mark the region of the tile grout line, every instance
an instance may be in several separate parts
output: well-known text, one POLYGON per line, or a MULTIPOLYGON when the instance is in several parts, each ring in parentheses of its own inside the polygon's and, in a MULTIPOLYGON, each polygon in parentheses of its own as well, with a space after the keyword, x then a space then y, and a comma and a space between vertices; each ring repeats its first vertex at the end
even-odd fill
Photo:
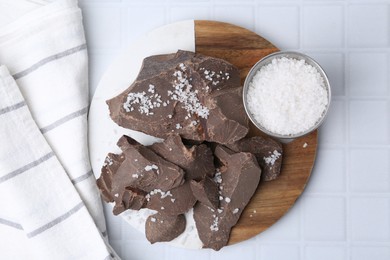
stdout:
MULTIPOLYGON (((303 224, 305 223, 304 218, 304 205, 305 204, 301 203, 299 209, 299 237, 300 241, 299 256, 300 260, 305 258, 305 254, 306 242, 304 235, 304 229, 305 229, 303 224)), ((304 13, 304 1, 300 0, 298 8, 298 14, 299 20, 298 25, 299 23, 298 37, 298 41, 299 51, 302 52, 303 46, 303 38, 304 32, 303 34, 304 13)))
POLYGON ((344 93, 346 98, 344 106, 345 106, 345 143, 346 145, 344 149, 345 157, 344 165, 345 183, 346 187, 345 188, 346 199, 345 204, 345 227, 346 253, 347 260, 351 260, 351 237, 350 239, 351 231, 351 210, 350 187, 350 148, 350 110, 350 86, 349 61, 348 42, 348 27, 349 19, 348 8, 349 4, 347 1, 344 5, 344 28, 343 26, 344 34, 344 93))

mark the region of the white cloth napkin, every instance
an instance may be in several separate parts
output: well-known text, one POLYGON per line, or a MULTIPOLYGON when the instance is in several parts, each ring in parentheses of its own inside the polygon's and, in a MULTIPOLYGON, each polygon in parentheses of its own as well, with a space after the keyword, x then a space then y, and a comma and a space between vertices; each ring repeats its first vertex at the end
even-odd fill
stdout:
POLYGON ((82 16, 76 0, 59 0, 39 7, 0 28, 0 68, 0 259, 108 259, 117 257, 106 243, 106 231, 101 202, 89 161, 87 146, 88 79, 87 71, 88 67, 86 45, 82 23, 82 16))

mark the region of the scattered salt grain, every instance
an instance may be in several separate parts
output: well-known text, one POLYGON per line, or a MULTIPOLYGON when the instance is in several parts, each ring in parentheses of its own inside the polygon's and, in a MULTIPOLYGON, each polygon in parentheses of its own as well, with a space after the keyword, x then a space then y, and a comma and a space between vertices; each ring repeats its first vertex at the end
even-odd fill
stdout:
POLYGON ((303 148, 306 148, 308 145, 309 144, 305 143, 303 144, 303 148))
MULTIPOLYGON (((181 103, 183 108, 190 114, 195 114, 200 117, 207 118, 209 114, 209 110, 205 105, 204 107, 198 98, 196 90, 193 90, 193 86, 192 86, 187 78, 185 72, 185 67, 183 63, 183 67, 180 67, 181 70, 176 70, 173 74, 175 80, 173 86, 173 91, 168 91, 167 93, 171 100, 175 100, 181 103)), ((205 74, 210 72, 205 70, 205 74)))
POLYGON ((226 197, 225 200, 228 204, 229 203, 231 202, 231 199, 228 197, 226 197))
POLYGON ((291 135, 303 132, 309 129, 315 125, 325 112, 328 102, 328 95, 323 78, 317 69, 301 60, 283 57, 273 59, 269 64, 264 66, 258 71, 257 71, 249 85, 247 94, 248 108, 256 121, 265 128, 274 133, 285 135, 291 135))
POLYGON ((224 211, 222 209, 217 209, 218 213, 220 214, 224 211))
POLYGON ((234 214, 238 213, 240 211, 238 210, 240 209, 236 208, 231 212, 234 214))
POLYGON ((113 195, 118 198, 119 196, 119 194, 117 193, 113 195))
MULTIPOLYGON (((127 96, 127 98, 123 106, 126 112, 133 112, 136 106, 138 107, 137 111, 141 114, 149 115, 153 115, 154 114, 152 111, 157 105, 161 103, 161 96, 157 94, 149 96, 147 96, 145 92, 130 92, 127 96)), ((154 93, 154 86, 150 85, 148 91, 154 93)))
POLYGON ((154 87, 155 89, 155 86, 150 84, 149 87, 148 92, 153 93, 155 92, 154 87))
POLYGON ((135 178, 139 178, 139 175, 137 174, 132 174, 132 177, 135 178))
POLYGON ((218 231, 219 229, 218 225, 219 217, 215 217, 213 221, 213 223, 210 227, 210 230, 213 231, 218 231))
POLYGON ((161 210, 164 210, 166 208, 162 207, 161 206, 161 210))
POLYGON ((158 166, 154 164, 150 165, 145 166, 145 171, 158 170, 158 166))
POLYGON ((151 222, 156 222, 156 218, 152 217, 151 220, 151 222))
POLYGON ((176 199, 172 198, 171 201, 173 203, 174 203, 176 199))
POLYGON ((264 160, 266 164, 271 165, 275 165, 273 164, 277 161, 276 160, 282 155, 276 150, 275 149, 271 155, 267 157, 263 157, 263 161, 264 160))
POLYGON ((161 195, 161 197, 159 198, 163 199, 169 196, 171 197, 173 196, 170 191, 165 192, 160 189, 155 189, 149 192, 151 193, 148 194, 153 195, 157 195, 159 192, 161 195))
POLYGON ((113 163, 113 159, 110 157, 108 155, 105 159, 105 161, 103 165, 103 166, 112 165, 113 163))

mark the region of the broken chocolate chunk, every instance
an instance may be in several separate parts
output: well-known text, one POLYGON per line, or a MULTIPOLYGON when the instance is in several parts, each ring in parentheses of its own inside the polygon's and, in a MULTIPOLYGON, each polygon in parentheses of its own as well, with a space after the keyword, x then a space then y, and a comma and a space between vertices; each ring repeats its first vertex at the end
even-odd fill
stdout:
POLYGON ((161 143, 155 143, 149 148, 166 160, 171 162, 177 165, 181 168, 186 172, 185 180, 191 180, 193 179, 198 181, 202 180, 206 176, 213 176, 215 171, 214 162, 214 158, 211 150, 204 144, 198 145, 194 145, 190 147, 185 146, 182 141, 180 135, 170 135, 165 141, 161 143))
POLYGON ((97 185, 102 195, 103 200, 107 202, 113 202, 115 198, 113 193, 111 192, 112 190, 112 180, 113 176, 116 172, 125 159, 124 155, 122 154, 118 155, 116 154, 110 153, 106 156, 104 164, 102 167, 101 174, 100 178, 97 179, 97 185))
POLYGON ((170 241, 177 237, 184 232, 186 225, 186 221, 185 216, 181 214, 172 216, 173 215, 167 215, 158 213, 148 217, 145 224, 145 233, 148 240, 152 243, 159 242, 170 241))
POLYGON ((219 202, 219 189, 218 184, 208 177, 205 177, 204 179, 198 182, 194 180, 191 181, 191 187, 193 194, 197 200, 201 202, 203 204, 210 207, 215 210, 218 208, 219 202))
POLYGON ((238 141, 232 144, 225 145, 229 148, 236 152, 249 152, 255 155, 259 164, 262 169, 262 179, 265 181, 270 181, 276 179, 279 175, 281 170, 283 151, 281 143, 278 142, 268 137, 256 136, 255 137, 245 138, 238 141))
POLYGON ((120 165, 116 173, 113 177, 113 180, 117 180, 118 187, 113 186, 113 190, 121 190, 127 186, 149 192, 155 189, 160 189, 164 191, 167 191, 180 185, 184 182, 184 171, 180 168, 170 162, 165 160, 148 148, 140 144, 133 139, 127 136, 122 136, 118 142, 118 144, 122 150, 126 160, 120 165))
POLYGON ((230 234, 231 229, 237 222, 243 210, 255 192, 259 183, 261 174, 261 170, 254 155, 250 153, 241 152, 237 153, 220 145, 215 148, 215 156, 218 158, 222 165, 219 172, 216 173, 215 180, 220 187, 219 196, 220 201, 219 208, 215 210, 201 202, 196 204, 194 208, 194 217, 199 236, 205 247, 218 250, 227 244, 230 234))
POLYGON ((177 215, 182 214, 186 212, 194 206, 196 199, 193 195, 192 191, 190 187, 190 182, 186 181, 184 184, 171 190, 167 192, 162 192, 157 189, 150 192, 147 196, 147 203, 146 207, 150 209, 158 211, 166 215, 177 215))
POLYGON ((107 101, 112 120, 120 126, 165 139, 172 133, 176 133, 185 139, 199 141, 209 141, 224 144, 232 143, 246 136, 248 132, 248 119, 243 106, 239 72, 234 66, 223 60, 185 51, 179 51, 175 54, 161 55, 145 58, 140 72, 135 82, 127 89, 119 95, 107 101))
POLYGON ((127 209, 139 209, 145 206, 145 196, 150 192, 156 189, 163 191, 168 191, 180 186, 184 183, 184 172, 181 168, 162 158, 148 148, 140 144, 128 136, 124 136, 119 139, 118 144, 123 152, 118 155, 109 153, 106 158, 105 163, 102 168, 102 172, 97 181, 97 185, 102 195, 103 199, 107 202, 115 202, 114 210, 114 214, 118 214, 127 209))
POLYGON ((116 194, 119 196, 113 200, 115 200, 115 207, 114 205, 113 211, 114 215, 117 215, 128 209, 138 210, 142 208, 143 208, 146 203, 146 199, 145 196, 147 193, 140 190, 133 189, 129 187, 127 187, 124 191, 119 194, 116 194))

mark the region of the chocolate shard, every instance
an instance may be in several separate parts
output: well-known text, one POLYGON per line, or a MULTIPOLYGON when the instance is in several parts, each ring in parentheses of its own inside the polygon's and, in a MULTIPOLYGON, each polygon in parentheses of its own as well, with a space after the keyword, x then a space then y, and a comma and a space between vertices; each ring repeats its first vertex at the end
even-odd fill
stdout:
POLYGON ((193 207, 196 202, 196 198, 194 196, 190 187, 190 182, 186 181, 184 184, 171 190, 167 192, 163 192, 157 189, 150 192, 147 196, 147 203, 146 207, 150 209, 158 211, 165 215, 177 215, 182 214, 186 212, 193 207))
POLYGON ((100 192, 104 201, 109 202, 114 202, 115 198, 114 194, 112 192, 111 193, 113 184, 112 183, 112 179, 114 175, 118 169, 125 159, 123 154, 117 155, 118 154, 109 153, 106 157, 103 165, 101 171, 101 175, 97 180, 97 185, 100 192))
POLYGON ((219 188, 216 182, 215 182, 211 179, 209 177, 205 177, 204 179, 198 182, 194 180, 191 181, 191 189, 195 198, 203 204, 215 210, 217 210, 219 203, 219 196, 218 194, 219 188))
POLYGON ((215 156, 218 158, 222 165, 219 172, 216 173, 214 179, 219 186, 219 190, 220 201, 219 208, 215 210, 208 206, 202 203, 197 203, 194 208, 194 217, 199 236, 205 247, 218 250, 227 244, 229 239, 231 229, 237 222, 243 210, 246 206, 255 192, 259 183, 261 174, 261 170, 254 155, 250 153, 241 152, 237 153, 220 145, 215 148, 215 156))
POLYGON ((115 215, 117 215, 128 209, 138 210, 142 208, 143 208, 146 203, 146 199, 145 196, 147 193, 140 190, 133 189, 128 187, 128 188, 122 191, 115 200, 115 205, 113 209, 114 216, 115 215))
POLYGON ((184 171, 179 167, 165 160, 148 148, 138 143, 133 139, 127 136, 122 136, 118 142, 123 152, 125 159, 125 161, 121 164, 113 177, 113 183, 118 184, 112 188, 114 192, 119 192, 126 187, 131 187, 135 189, 139 189, 144 191, 149 192, 155 189, 161 189, 163 192, 179 186, 184 183, 184 171))
POLYGON ((280 175, 282 162, 283 152, 282 144, 268 137, 256 136, 255 137, 245 138, 238 141, 234 143, 226 145, 226 146, 234 151, 239 152, 249 152, 255 155, 259 164, 262 169, 262 179, 265 181, 270 181, 276 179, 280 175))
POLYGON ((149 148, 166 160, 171 162, 177 165, 181 168, 186 172, 185 180, 190 180, 194 179, 199 181, 205 178, 205 176, 213 176, 215 170, 213 153, 208 146, 204 144, 198 145, 194 145, 190 147, 184 145, 180 136, 176 134, 174 135, 170 135, 165 141, 161 143, 155 143, 149 148))
POLYGON ((175 54, 152 56, 145 59, 140 72, 135 82, 127 89, 119 95, 107 101, 112 120, 123 127, 143 132, 147 134, 166 139, 171 133, 176 133, 185 139, 197 141, 207 141, 225 144, 232 143, 244 137, 248 132, 248 119, 243 106, 239 72, 237 68, 223 60, 185 51, 179 51, 175 54))
POLYGON ((156 213, 156 214, 149 216, 146 221, 145 226, 145 231, 146 237, 152 244, 156 242, 163 242, 170 241, 177 237, 184 232, 186 225, 186 220, 184 214, 177 215, 171 216, 173 215, 167 215, 156 213))
POLYGON ((179 167, 164 159, 146 147, 140 144, 128 136, 124 136, 119 139, 118 144, 123 151, 120 155, 109 153, 102 168, 101 176, 97 179, 97 184, 103 199, 107 202, 115 202, 114 213, 116 215, 127 209, 140 209, 146 205, 146 200, 145 196, 150 192, 156 189, 163 191, 168 191, 180 186, 184 183, 184 171, 179 167))

